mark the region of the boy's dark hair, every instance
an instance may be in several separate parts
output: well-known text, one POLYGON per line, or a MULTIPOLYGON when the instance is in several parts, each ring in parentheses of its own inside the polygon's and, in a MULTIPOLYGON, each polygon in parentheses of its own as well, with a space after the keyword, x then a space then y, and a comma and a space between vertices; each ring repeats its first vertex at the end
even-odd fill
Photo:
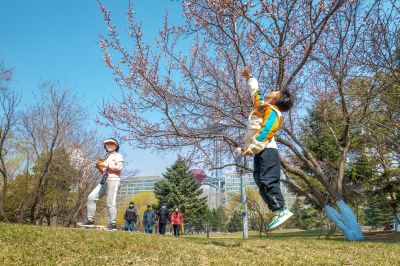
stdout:
POLYGON ((290 110, 293 106, 294 102, 294 98, 293 95, 291 95, 289 91, 281 91, 279 100, 277 102, 276 101, 274 105, 278 107, 281 112, 286 112, 290 110))

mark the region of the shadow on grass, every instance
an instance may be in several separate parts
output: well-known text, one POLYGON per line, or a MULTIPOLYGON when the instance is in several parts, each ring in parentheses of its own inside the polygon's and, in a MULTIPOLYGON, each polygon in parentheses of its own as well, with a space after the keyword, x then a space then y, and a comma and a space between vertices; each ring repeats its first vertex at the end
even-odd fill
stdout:
POLYGON ((208 243, 216 246, 229 247, 240 247, 241 245, 241 243, 240 242, 232 243, 228 243, 226 242, 213 240, 208 243))
MULTIPOLYGON (((328 234, 328 230, 315 230, 311 231, 295 230, 279 230, 281 231, 276 231, 269 233, 264 233, 260 236, 259 232, 250 232, 248 241, 255 240, 261 240, 259 239, 266 240, 278 239, 280 240, 301 239, 305 240, 310 239, 319 239, 324 240, 326 235, 328 234)), ((235 240, 242 239, 242 235, 241 231, 236 233, 216 234, 210 234, 210 238, 207 240, 235 240)), ((328 240, 341 241, 345 241, 343 235, 336 233, 328 240)), ((205 240, 205 234, 201 234, 197 235, 188 235, 184 238, 195 239, 200 239, 205 240)))
POLYGON ((310 231, 306 231, 288 232, 282 231, 284 232, 278 231, 272 232, 267 234, 267 237, 272 238, 319 238, 324 239, 326 235, 327 235, 329 231, 327 230, 314 230, 310 231))
POLYGON ((393 243, 400 243, 400 233, 397 233, 393 231, 379 231, 375 232, 366 232, 364 233, 365 237, 365 240, 368 242, 374 242, 393 243))
MULTIPOLYGON (((323 230, 308 231, 298 230, 279 230, 281 231, 276 231, 269 233, 263 232, 261 236, 260 236, 259 232, 250 231, 249 235, 249 239, 253 239, 282 238, 319 238, 323 239, 328 232, 329 231, 323 230)), ((237 232, 235 233, 211 233, 209 239, 242 239, 242 232, 237 232)), ((197 239, 204 239, 206 235, 204 234, 197 234, 195 235, 187 235, 186 238, 197 239)))
MULTIPOLYGON (((267 241, 275 239, 284 240, 296 239, 301 240, 308 240, 312 239, 319 240, 326 240, 338 242, 347 242, 344 236, 339 232, 337 232, 328 239, 325 238, 329 231, 325 230, 302 231, 296 230, 281 230, 279 231, 275 231, 267 234, 263 233, 261 238, 258 232, 250 232, 249 238, 245 241, 258 240, 262 239, 267 241)), ((242 242, 242 235, 241 231, 236 233, 216 234, 210 234, 210 238, 208 239, 203 234, 197 235, 186 236, 185 238, 196 240, 205 240, 207 241, 204 243, 222 246, 227 246, 231 247, 240 245, 240 243, 227 243, 222 241, 236 241, 240 239, 242 242)), ((400 234, 392 231, 378 231, 374 232, 364 232, 365 240, 364 242, 399 243, 400 243, 400 234)))

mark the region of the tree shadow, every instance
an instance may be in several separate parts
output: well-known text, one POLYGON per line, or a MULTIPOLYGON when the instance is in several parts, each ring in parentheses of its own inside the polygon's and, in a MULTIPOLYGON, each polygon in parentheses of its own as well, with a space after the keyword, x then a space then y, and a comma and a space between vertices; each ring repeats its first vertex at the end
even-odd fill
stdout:
POLYGON ((370 242, 374 242, 393 243, 400 243, 400 233, 396 233, 395 231, 379 231, 375 232, 368 232, 364 233, 365 239, 365 241, 370 242))
MULTIPOLYGON (((257 234, 250 234, 248 240, 257 240, 290 239, 301 239, 306 240, 308 239, 325 240, 341 242, 346 242, 344 235, 339 232, 334 233, 329 239, 325 238, 329 231, 327 230, 313 230, 311 231, 284 231, 282 232, 276 231, 269 233, 263 233, 262 238, 257 234)), ((207 240, 204 244, 210 244, 219 246, 232 247, 236 247, 242 244, 235 241, 242 240, 241 235, 237 234, 228 234, 219 236, 213 235, 208 239, 200 237, 195 237, 187 236, 186 238, 197 240, 207 240)), ((378 231, 376 232, 364 232, 365 242, 399 243, 400 243, 400 234, 393 231, 378 231)))

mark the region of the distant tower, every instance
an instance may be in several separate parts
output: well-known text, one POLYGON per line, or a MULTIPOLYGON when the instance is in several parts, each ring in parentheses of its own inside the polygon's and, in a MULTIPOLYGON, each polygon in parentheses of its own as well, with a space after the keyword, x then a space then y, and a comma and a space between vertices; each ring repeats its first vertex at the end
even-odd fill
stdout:
POLYGON ((221 150, 222 146, 221 141, 215 138, 214 143, 214 167, 216 168, 213 172, 213 183, 217 186, 218 186, 219 191, 224 191, 225 187, 225 181, 223 176, 221 167, 223 165, 221 153, 223 152, 221 150))
POLYGON ((214 166, 219 169, 215 169, 213 174, 216 179, 220 179, 222 176, 222 169, 220 169, 220 168, 222 164, 221 159, 222 161, 221 154, 221 145, 219 140, 215 138, 214 143, 214 166))

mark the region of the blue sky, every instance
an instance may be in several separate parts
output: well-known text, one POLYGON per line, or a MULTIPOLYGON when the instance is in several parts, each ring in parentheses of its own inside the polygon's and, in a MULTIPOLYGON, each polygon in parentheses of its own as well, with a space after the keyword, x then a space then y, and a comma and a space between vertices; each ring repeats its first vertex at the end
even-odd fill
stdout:
MULTIPOLYGON (((91 117, 91 122, 88 127, 96 129, 102 137, 109 137, 112 132, 108 129, 97 126, 94 122, 100 104, 111 95, 119 95, 119 90, 112 78, 111 72, 103 65, 101 51, 97 43, 99 34, 105 33, 106 29, 97 2, 93 0, 0 0, 0 59, 4 60, 6 65, 14 68, 14 81, 11 87, 22 94, 22 106, 29 104, 33 95, 38 93, 39 84, 47 80, 57 80, 63 85, 68 85, 82 100, 81 105, 88 109, 91 117)), ((172 23, 179 23, 183 21, 179 1, 159 0, 137 0, 133 1, 137 18, 142 21, 145 39, 152 40, 162 24, 165 10, 170 11, 172 23)), ((176 154, 167 154, 161 158, 156 152, 138 150, 126 144, 121 149, 126 158, 128 169, 140 168, 142 175, 160 175, 176 158, 176 154)), ((114 22, 122 28, 126 23, 126 11, 128 4, 128 0, 103 0, 104 5, 111 10, 114 22)))

